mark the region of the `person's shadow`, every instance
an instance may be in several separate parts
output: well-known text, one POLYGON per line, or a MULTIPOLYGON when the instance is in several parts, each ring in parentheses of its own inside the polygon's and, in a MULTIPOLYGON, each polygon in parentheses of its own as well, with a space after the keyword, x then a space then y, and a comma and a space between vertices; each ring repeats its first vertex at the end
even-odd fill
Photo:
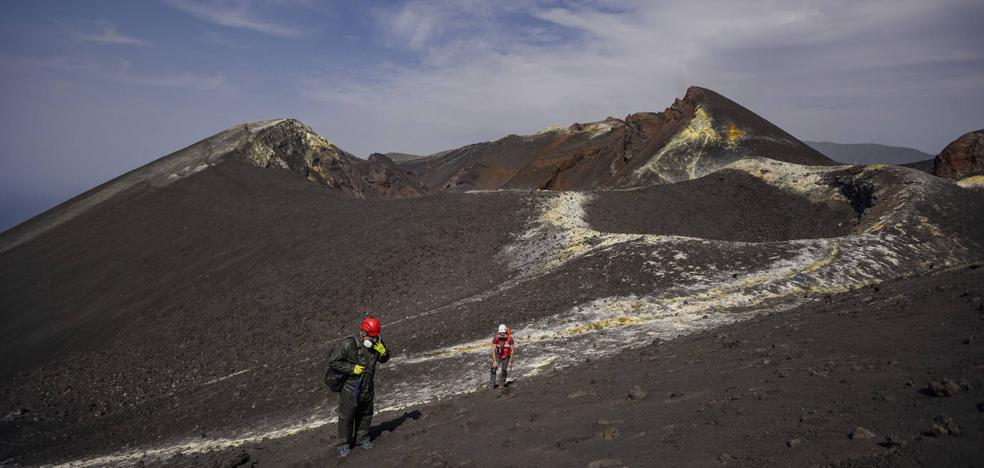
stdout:
POLYGON ((409 420, 418 420, 423 414, 417 410, 412 410, 414 411, 405 412, 400 416, 374 426, 370 430, 370 435, 371 439, 375 439, 382 435, 383 432, 388 432, 392 433, 404 423, 409 420))

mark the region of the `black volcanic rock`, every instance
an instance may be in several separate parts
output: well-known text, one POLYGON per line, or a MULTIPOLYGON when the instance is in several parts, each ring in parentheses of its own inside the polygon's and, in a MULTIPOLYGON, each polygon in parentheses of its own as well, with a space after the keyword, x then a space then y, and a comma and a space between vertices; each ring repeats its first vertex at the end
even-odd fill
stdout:
POLYGON ((355 198, 404 198, 421 194, 415 181, 405 175, 392 161, 381 155, 364 161, 340 149, 329 141, 318 135, 306 125, 296 120, 287 119, 258 132, 255 137, 246 139, 246 145, 235 155, 248 163, 261 167, 277 167, 286 168, 322 185, 334 189, 337 193, 355 198))
POLYGON ((367 198, 404 198, 416 196, 426 192, 426 188, 419 184, 412 176, 408 174, 386 155, 378 153, 373 153, 368 157, 366 171, 363 177, 370 185, 367 198))
POLYGON ((984 129, 965 134, 945 147, 942 151, 934 160, 933 172, 937 176, 953 180, 958 180, 968 177, 979 175, 984 175, 984 129))

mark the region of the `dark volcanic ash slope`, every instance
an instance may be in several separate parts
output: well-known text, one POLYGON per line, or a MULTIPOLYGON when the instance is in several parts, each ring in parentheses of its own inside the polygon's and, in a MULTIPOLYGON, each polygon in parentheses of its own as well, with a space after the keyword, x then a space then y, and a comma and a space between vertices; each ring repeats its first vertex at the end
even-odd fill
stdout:
POLYGON ((624 120, 610 117, 602 121, 548 129, 534 135, 523 136, 511 135, 497 141, 475 144, 428 157, 403 160, 399 165, 418 177, 431 190, 463 191, 468 190, 519 189, 584 190, 674 182, 699 177, 743 157, 762 157, 799 164, 828 165, 833 162, 772 124, 736 103, 710 90, 691 86, 684 97, 662 112, 630 114, 624 120))
MULTIPOLYGON (((463 197, 442 195, 408 200, 363 201, 345 198, 292 172, 266 169, 228 160, 160 189, 120 193, 119 200, 102 204, 0 257, 0 302, 3 350, 3 414, 11 417, 0 422, 0 460, 16 453, 36 453, 25 463, 39 463, 54 454, 111 452, 125 444, 145 443, 163 437, 255 426, 256 417, 278 419, 301 408, 317 407, 325 399, 319 374, 327 341, 346 335, 364 313, 378 314, 396 336, 396 319, 483 292, 509 274, 491 259, 528 216, 529 204, 510 193, 463 197)), ((396 351, 414 344, 409 333, 393 343, 396 351)))
POLYGON ((0 252, 10 249, 68 221, 107 201, 115 203, 122 198, 134 198, 161 188, 229 159, 235 159, 255 166, 287 169, 330 188, 339 194, 355 198, 399 198, 419 195, 420 187, 383 155, 373 155, 367 161, 357 158, 343 151, 299 121, 290 118, 253 122, 231 128, 148 164, 92 189, 5 232, 0 235, 0 252), (125 197, 117 196, 126 191, 125 197))
POLYGON ((841 201, 813 202, 806 198, 783 190, 745 172, 733 170, 722 170, 694 180, 627 191, 596 192, 586 208, 588 222, 598 230, 606 232, 676 235, 709 239, 756 242, 845 236, 850 233, 858 220, 858 215, 849 203, 841 201), (757 205, 759 209, 749 210, 748 207, 757 205))
MULTIPOLYGON (((260 168, 232 159, 156 190, 104 204, 0 256, 4 351, 4 386, 0 401, 0 459, 26 464, 77 461, 94 464, 152 461, 170 465, 202 451, 328 429, 334 405, 320 380, 327 343, 348 334, 365 311, 380 315, 395 355, 379 378, 379 411, 410 411, 434 400, 473 392, 485 377, 487 333, 502 319, 512 324, 524 347, 513 376, 524 381, 552 370, 587 348, 595 360, 625 352, 630 344, 672 339, 771 312, 784 311, 804 301, 903 277, 981 260, 981 230, 972 223, 984 199, 943 180, 901 168, 809 168, 767 160, 746 161, 730 167, 792 193, 856 205, 863 215, 846 236, 827 238, 739 242, 661 235, 601 231, 591 224, 590 194, 568 192, 443 194, 403 200, 357 200, 343 197, 292 172, 260 168)), ((767 200, 746 199, 741 211, 752 217, 782 209, 767 200)), ((706 188, 717 179, 713 174, 690 188, 706 188)), ((718 183, 751 183, 731 174, 718 183)), ((706 195, 742 193, 736 186, 706 195)), ((648 226, 637 218, 626 225, 648 226)))
MULTIPOLYGON (((376 447, 371 453, 358 450, 340 466, 630 466, 831 466, 840 467, 977 466, 982 462, 984 381, 976 370, 984 351, 984 269, 978 267, 878 285, 842 295, 820 297, 796 309, 672 341, 645 342, 625 352, 599 359, 589 352, 568 356, 563 371, 539 378, 516 380, 508 390, 482 392, 380 415, 375 419, 376 447), (942 393, 944 378, 953 385, 942 393)), ((330 429, 306 432, 285 441, 259 441, 229 451, 171 459, 171 464, 203 467, 246 458, 259 466, 339 466, 331 444, 330 429)))

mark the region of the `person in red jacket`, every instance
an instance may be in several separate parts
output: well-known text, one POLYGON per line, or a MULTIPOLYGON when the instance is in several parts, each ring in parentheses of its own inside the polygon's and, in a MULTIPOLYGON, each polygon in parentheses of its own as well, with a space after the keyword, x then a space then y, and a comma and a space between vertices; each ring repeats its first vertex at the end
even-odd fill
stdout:
POLYGON ((490 386, 495 390, 499 385, 496 380, 498 370, 501 369, 501 385, 506 387, 508 369, 512 367, 512 363, 515 356, 516 348, 511 333, 511 329, 504 324, 500 324, 497 332, 492 339, 492 361, 490 377, 490 386))

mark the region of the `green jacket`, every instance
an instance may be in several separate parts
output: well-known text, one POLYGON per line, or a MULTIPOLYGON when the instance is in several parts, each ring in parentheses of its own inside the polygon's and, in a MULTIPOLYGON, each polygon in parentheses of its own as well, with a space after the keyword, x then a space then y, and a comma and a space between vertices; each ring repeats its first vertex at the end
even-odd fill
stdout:
POLYGON ((385 355, 379 355, 375 350, 366 348, 353 337, 348 337, 339 344, 340 348, 339 352, 334 354, 328 365, 337 372, 349 375, 341 391, 352 394, 359 385, 359 401, 372 401, 374 397, 374 386, 373 381, 377 363, 386 363, 390 357, 390 350, 383 341, 383 346, 387 348, 385 355), (361 375, 357 376, 352 373, 356 364, 362 365, 364 369, 361 375))

